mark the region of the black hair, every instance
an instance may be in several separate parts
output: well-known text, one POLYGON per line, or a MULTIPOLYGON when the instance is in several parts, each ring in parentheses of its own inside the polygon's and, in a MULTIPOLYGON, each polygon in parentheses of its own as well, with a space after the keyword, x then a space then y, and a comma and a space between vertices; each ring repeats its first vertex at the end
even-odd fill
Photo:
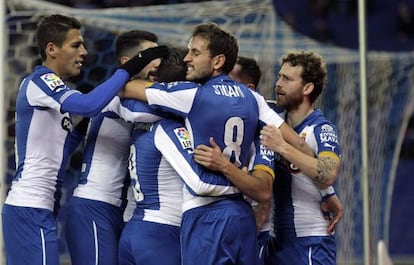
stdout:
POLYGON ((119 62, 122 56, 127 56, 132 57, 137 51, 137 47, 144 41, 158 42, 158 38, 157 35, 151 32, 142 30, 129 30, 131 31, 124 32, 118 35, 115 41, 115 56, 119 62))
POLYGON ((68 31, 74 29, 81 29, 81 24, 76 18, 63 15, 59 14, 54 14, 42 18, 39 23, 36 31, 36 35, 37 47, 41 57, 42 61, 46 61, 46 54, 45 50, 48 43, 52 42, 59 47, 61 47, 65 40, 68 31))
POLYGON ((184 47, 180 47, 168 46, 168 55, 162 59, 158 69, 158 82, 185 81, 187 67, 183 60, 187 53, 188 49, 184 47))
POLYGON ((255 88, 257 88, 261 77, 261 70, 255 59, 241 56, 239 56, 236 63, 237 64, 241 65, 240 74, 250 79, 250 81, 254 84, 255 88))

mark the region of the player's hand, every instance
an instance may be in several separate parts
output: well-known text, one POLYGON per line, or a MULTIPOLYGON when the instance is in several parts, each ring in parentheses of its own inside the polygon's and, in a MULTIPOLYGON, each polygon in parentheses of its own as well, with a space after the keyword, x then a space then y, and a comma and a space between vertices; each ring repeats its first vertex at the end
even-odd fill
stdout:
POLYGON ((194 151, 193 156, 195 161, 211 170, 216 171, 222 172, 223 168, 225 168, 229 162, 229 159, 223 155, 220 148, 216 143, 212 137, 210 137, 210 145, 212 146, 203 145, 205 144, 199 145, 198 145, 194 151))
POLYGON ((283 137, 281 131, 276 126, 272 125, 266 125, 261 129, 260 134, 260 138, 261 144, 274 151, 280 153, 281 147, 282 149, 286 142, 283 137))
POLYGON ((330 221, 327 232, 331 235, 333 234, 335 230, 337 225, 340 221, 343 215, 343 206, 338 197, 336 194, 334 194, 321 203, 321 209, 325 219, 329 221, 330 221))

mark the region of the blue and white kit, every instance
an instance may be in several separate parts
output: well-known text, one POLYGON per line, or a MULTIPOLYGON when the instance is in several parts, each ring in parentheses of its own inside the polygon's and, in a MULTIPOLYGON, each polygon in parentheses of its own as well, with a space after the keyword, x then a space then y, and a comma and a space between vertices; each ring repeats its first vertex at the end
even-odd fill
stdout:
MULTIPOLYGON (((311 179, 304 174, 299 169, 279 155, 275 153, 275 171, 276 177, 273 188, 273 211, 271 217, 271 244, 273 251, 271 258, 266 264, 336 264, 335 238, 327 234, 327 229, 330 221, 325 220, 320 207, 321 199, 321 195, 319 190, 314 184, 311 179)), ((303 138, 317 156, 323 153, 324 156, 331 156, 339 161, 341 152, 339 143, 337 130, 335 126, 325 118, 319 110, 315 110, 298 125, 293 129, 303 138)))
POLYGON ((98 114, 118 92, 129 78, 129 74, 124 70, 120 69, 116 71, 112 77, 87 94, 83 94, 66 86, 62 80, 48 68, 43 66, 38 66, 21 82, 16 103, 16 124, 15 128, 16 138, 16 172, 2 211, 4 238, 6 249, 8 264, 58 264, 57 226, 54 213, 57 195, 62 178, 65 171, 68 158, 82 138, 73 134, 72 114, 89 117, 98 114))

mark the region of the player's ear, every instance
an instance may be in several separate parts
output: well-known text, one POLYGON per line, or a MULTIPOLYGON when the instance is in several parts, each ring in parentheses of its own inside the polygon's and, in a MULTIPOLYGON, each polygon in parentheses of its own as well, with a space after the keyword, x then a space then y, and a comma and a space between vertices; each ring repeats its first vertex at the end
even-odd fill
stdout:
POLYGON ((127 62, 130 58, 127 56, 122 56, 120 59, 120 63, 123 64, 127 62))
POLYGON ((53 42, 49 42, 49 44, 48 42, 45 49, 45 53, 53 58, 55 58, 57 56, 58 48, 53 42))
POLYGON ((256 91, 256 88, 254 84, 252 83, 248 83, 245 85, 248 85, 246 86, 252 90, 256 91))
POLYGON ((312 92, 314 88, 314 85, 311 81, 310 83, 306 83, 303 90, 304 95, 308 95, 312 92))
POLYGON ((226 59, 224 54, 221 54, 217 55, 213 58, 214 62, 214 69, 217 69, 215 70, 222 68, 222 67, 224 64, 226 59))

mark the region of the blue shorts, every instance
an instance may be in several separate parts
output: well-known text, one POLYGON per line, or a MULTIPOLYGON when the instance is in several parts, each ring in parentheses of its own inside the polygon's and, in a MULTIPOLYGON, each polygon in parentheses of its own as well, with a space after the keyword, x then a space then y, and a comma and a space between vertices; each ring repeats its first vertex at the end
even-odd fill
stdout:
POLYGON ((137 264, 154 265, 181 265, 180 238, 180 227, 164 224, 138 220, 133 216, 131 220, 126 225, 123 231, 119 244, 119 265, 133 265, 137 264))
POLYGON ((182 221, 181 234, 183 265, 230 265, 234 264, 241 265, 253 265, 258 264, 258 251, 256 225, 254 215, 250 204, 241 198, 239 199, 227 199, 204 206, 198 207, 184 212, 182 221))
POLYGON ((7 264, 12 265, 59 265, 59 258, 57 234, 57 226, 55 217, 51 211, 46 209, 15 206, 4 204, 2 214, 2 224, 7 264))
POLYGON ((97 264, 104 265, 112 265, 117 264, 118 256, 118 242, 124 225, 122 213, 120 208, 104 202, 76 197, 72 197, 68 206, 65 227, 65 232, 66 240, 71 259, 72 265, 93 265, 97 264))
POLYGON ((265 264, 274 265, 289 265, 293 264, 298 265, 336 265, 336 245, 334 236, 312 236, 308 237, 301 237, 282 243, 276 241, 278 240, 272 237, 269 240, 268 248, 269 252, 265 259, 265 264))

